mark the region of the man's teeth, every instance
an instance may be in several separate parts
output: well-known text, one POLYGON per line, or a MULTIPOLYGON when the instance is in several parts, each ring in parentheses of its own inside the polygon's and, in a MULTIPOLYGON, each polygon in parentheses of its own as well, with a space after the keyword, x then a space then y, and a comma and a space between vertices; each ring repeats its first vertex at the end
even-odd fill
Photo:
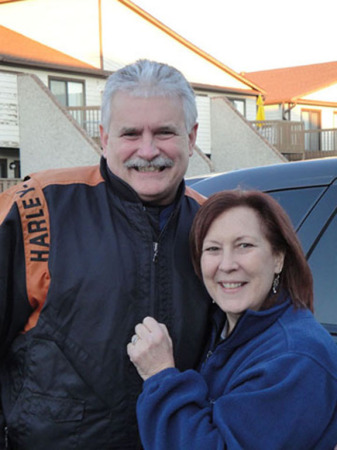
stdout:
POLYGON ((153 166, 149 166, 147 167, 137 167, 136 169, 140 172, 161 172, 159 171, 164 170, 162 168, 153 166))
POLYGON ((232 289, 237 288, 243 285, 243 283, 221 283, 222 287, 229 289, 232 289))

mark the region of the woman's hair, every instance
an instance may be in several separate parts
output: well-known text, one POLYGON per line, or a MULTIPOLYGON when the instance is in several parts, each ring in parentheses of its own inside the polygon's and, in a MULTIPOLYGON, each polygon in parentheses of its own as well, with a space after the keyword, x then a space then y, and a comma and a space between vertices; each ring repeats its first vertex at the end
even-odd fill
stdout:
POLYGON ((111 102, 114 94, 118 92, 126 92, 137 97, 151 97, 155 96, 172 97, 176 97, 182 100, 186 128, 189 134, 197 120, 197 109, 194 91, 189 83, 180 71, 166 64, 156 62, 143 59, 122 68, 113 73, 107 80, 103 94, 101 112, 101 120, 104 130, 108 133, 111 117, 111 102))
MULTIPOLYGON (((223 213, 235 207, 249 207, 257 213, 264 233, 275 254, 282 252, 285 256, 284 263, 280 279, 280 287, 290 294, 293 304, 298 307, 304 307, 313 310, 313 286, 312 275, 296 233, 287 214, 277 201, 267 194, 257 191, 246 191, 238 189, 229 191, 223 191, 212 195, 201 207, 196 215, 191 229, 190 240, 193 266, 198 276, 202 279, 201 266, 202 246, 207 233, 212 223, 223 213)), ((275 294, 267 298, 263 308, 270 307, 278 299, 275 294)))

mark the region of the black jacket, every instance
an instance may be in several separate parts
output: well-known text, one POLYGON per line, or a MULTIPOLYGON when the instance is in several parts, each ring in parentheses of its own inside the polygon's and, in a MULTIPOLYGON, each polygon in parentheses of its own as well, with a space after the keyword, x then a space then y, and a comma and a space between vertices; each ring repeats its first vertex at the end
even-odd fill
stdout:
POLYGON ((26 182, 7 191, 0 196, 0 315, 2 404, 11 449, 40 450, 71 450, 140 449, 136 421, 135 404, 143 383, 126 355, 126 347, 134 331, 134 326, 149 314, 167 325, 174 342, 176 365, 181 370, 193 367, 198 363, 205 337, 210 302, 202 283, 196 278, 190 261, 188 237, 191 224, 199 204, 182 182, 172 211, 167 210, 149 213, 135 192, 125 183, 110 173, 103 158, 100 166, 52 171, 34 175, 26 182), (159 223, 168 211, 169 215, 163 229, 159 223))

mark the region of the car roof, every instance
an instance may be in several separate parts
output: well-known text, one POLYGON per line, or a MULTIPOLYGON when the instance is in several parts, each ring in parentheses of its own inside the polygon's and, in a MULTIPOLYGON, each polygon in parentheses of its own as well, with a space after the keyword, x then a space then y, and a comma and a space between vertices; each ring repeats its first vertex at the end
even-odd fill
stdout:
POLYGON ((237 187, 244 189, 256 189, 269 192, 274 190, 327 185, 331 184, 337 177, 337 157, 291 162, 241 169, 214 175, 210 175, 208 178, 189 185, 194 189, 206 196, 218 191, 226 189, 233 189, 237 187))

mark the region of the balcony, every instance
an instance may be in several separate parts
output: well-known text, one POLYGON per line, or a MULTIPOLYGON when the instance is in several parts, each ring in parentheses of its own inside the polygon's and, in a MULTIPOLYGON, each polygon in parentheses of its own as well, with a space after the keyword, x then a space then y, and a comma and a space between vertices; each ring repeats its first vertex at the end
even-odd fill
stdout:
POLYGON ((0 193, 6 190, 22 181, 21 179, 15 178, 0 178, 0 193))
MULTIPOLYGON (((303 122, 279 121, 254 121, 250 124, 259 132, 259 134, 290 160, 321 158, 331 156, 337 156, 337 129, 325 129, 305 130, 303 122)), ((89 107, 67 107, 68 111, 95 141, 100 144, 100 138, 99 127, 101 114, 99 105, 89 107)))
POLYGON ((101 111, 99 106, 87 106, 85 107, 67 107, 68 111, 77 122, 82 126, 89 136, 99 144, 100 144, 100 133, 99 128, 101 115, 101 111))
MULTIPOLYGON (((304 122, 276 121, 255 121, 250 122, 260 135, 283 154, 289 161, 301 159, 312 159, 333 156, 337 156, 337 129, 328 129, 304 130, 304 122)), ((71 107, 67 108, 72 117, 84 128, 91 138, 100 144, 100 135, 99 131, 100 117, 100 106, 92 106, 90 107, 71 107)), ((19 183, 22 180, 15 178, 0 178, 0 193, 9 188, 19 183)))
POLYGON ((257 130, 259 134, 291 161, 301 159, 312 159, 333 156, 337 156, 337 129, 323 129, 305 130, 303 122, 279 121, 255 121, 250 123, 257 130))

